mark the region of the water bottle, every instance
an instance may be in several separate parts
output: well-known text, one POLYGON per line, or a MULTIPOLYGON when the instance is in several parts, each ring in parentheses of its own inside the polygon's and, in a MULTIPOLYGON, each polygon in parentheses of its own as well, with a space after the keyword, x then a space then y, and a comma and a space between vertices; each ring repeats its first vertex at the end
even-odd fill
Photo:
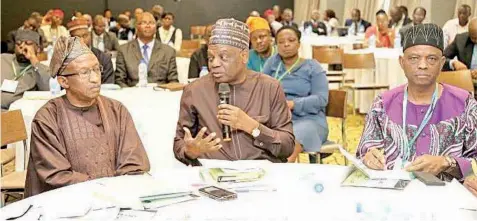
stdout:
POLYGON ((305 29, 305 35, 310 36, 312 33, 312 26, 307 26, 305 29))
POLYGON ((49 80, 49 84, 51 95, 56 96, 60 94, 61 90, 61 88, 58 82, 56 77, 54 78, 50 78, 49 80))
POLYGON ((139 80, 137 85, 135 86, 142 87, 147 87, 147 82, 148 84, 147 77, 147 67, 146 62, 142 59, 138 67, 138 74, 139 80))
POLYGON ((203 66, 202 65, 201 70, 199 74, 199 77, 202 77, 207 75, 208 74, 209 74, 208 68, 207 66, 203 66))
POLYGON ((396 33, 394 41, 394 48, 401 48, 401 36, 399 32, 400 31, 396 31, 396 33))
POLYGON ((370 48, 375 48, 376 46, 376 37, 375 35, 371 35, 368 40, 369 49, 370 48))
POLYGON ((54 49, 52 45, 48 45, 50 46, 47 46, 46 51, 47 49, 47 60, 50 61, 53 55, 54 49))

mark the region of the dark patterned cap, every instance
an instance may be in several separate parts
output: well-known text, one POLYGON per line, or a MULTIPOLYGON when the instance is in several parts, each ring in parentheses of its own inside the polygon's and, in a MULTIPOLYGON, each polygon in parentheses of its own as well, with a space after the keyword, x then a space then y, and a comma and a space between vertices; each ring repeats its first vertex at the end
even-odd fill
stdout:
POLYGON ((217 45, 215 44, 232 46, 243 50, 249 48, 249 31, 248 26, 244 23, 240 21, 233 19, 219 19, 213 27, 211 35, 209 42, 210 45, 217 45))
POLYGON ((78 37, 67 37, 61 36, 57 41, 55 45, 53 55, 50 64, 50 74, 53 78, 62 74, 68 64, 80 56, 87 54, 93 54, 89 47, 84 44, 78 37))
POLYGON ((40 45, 40 35, 36 32, 31 30, 25 29, 27 30, 17 30, 15 38, 15 41, 30 41, 34 42, 37 46, 40 45))
POLYGON ((410 28, 404 33, 403 40, 403 51, 410 47, 418 45, 427 45, 432 46, 444 51, 444 42, 443 31, 440 27, 435 24, 427 23, 429 24, 423 24, 415 25, 410 28))

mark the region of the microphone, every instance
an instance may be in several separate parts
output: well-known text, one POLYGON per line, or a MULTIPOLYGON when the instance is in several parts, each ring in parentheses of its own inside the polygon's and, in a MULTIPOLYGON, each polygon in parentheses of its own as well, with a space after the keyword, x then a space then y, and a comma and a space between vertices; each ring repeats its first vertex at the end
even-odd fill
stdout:
MULTIPOLYGON (((230 88, 229 84, 225 83, 220 83, 219 86, 218 95, 219 93, 219 104, 229 104, 230 102, 230 88)), ((230 134, 231 131, 230 126, 226 125, 224 125, 223 124, 222 129, 223 140, 227 142, 231 141, 230 134)))

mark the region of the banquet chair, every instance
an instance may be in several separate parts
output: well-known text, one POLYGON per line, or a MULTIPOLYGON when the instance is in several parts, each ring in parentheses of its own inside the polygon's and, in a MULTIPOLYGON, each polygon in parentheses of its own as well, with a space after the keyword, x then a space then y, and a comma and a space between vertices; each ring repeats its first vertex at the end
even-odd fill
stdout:
POLYGON ((441 72, 437 79, 438 83, 443 83, 457 87, 465 90, 470 92, 474 95, 474 87, 472 78, 470 70, 462 70, 460 71, 453 71, 441 72))
POLYGON ((191 26, 190 29, 190 39, 202 39, 205 34, 206 30, 206 26, 191 26), (198 38, 195 38, 196 37, 198 38))
MULTIPOLYGON (((325 47, 317 46, 313 46, 313 59, 317 60, 321 64, 335 65, 337 64, 341 65, 343 62, 343 50, 338 48, 325 47)), ((354 82, 354 80, 345 77, 345 72, 341 71, 331 71, 329 67, 326 71, 326 75, 329 83, 337 83, 340 87, 346 82, 354 82)))
MULTIPOLYGON (((357 54, 349 54, 345 53, 343 56, 343 69, 350 70, 360 70, 365 69, 372 70, 374 79, 376 79, 375 60, 373 53, 357 54)), ((353 114, 356 115, 356 109, 354 106, 354 102, 356 91, 369 91, 369 90, 373 91, 380 90, 384 89, 389 90, 389 84, 383 84, 371 83, 359 84, 353 83, 351 84, 344 84, 343 89, 350 89, 352 92, 353 114)))
MULTIPOLYGON (((21 110, 13 110, 15 111, 2 112, 1 117, 1 146, 23 141, 23 145, 25 158, 25 166, 27 161, 27 154, 26 147, 27 134, 21 110)), ((26 175, 26 171, 19 172, 15 171, 7 175, 1 177, 1 207, 5 204, 6 199, 13 194, 23 196, 25 185, 26 175)), ((2 159, 2 166, 4 165, 2 159)))
MULTIPOLYGON (((347 92, 343 90, 329 90, 328 104, 326 108, 326 117, 339 118, 341 121, 341 143, 330 141, 326 141, 321 147, 320 151, 312 153, 307 153, 317 160, 309 163, 317 163, 322 164, 324 158, 334 153, 340 152, 339 150, 340 146, 346 150, 347 147, 346 126, 347 110, 346 112, 347 102, 347 92)), ((345 159, 345 164, 347 164, 346 157, 345 159)))

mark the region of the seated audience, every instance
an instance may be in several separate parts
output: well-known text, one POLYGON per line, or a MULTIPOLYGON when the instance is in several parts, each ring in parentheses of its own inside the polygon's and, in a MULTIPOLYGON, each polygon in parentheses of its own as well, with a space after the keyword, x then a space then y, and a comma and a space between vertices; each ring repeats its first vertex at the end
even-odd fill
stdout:
POLYGON ((115 34, 111 32, 106 31, 105 19, 102 15, 97 15, 94 19, 93 24, 92 39, 92 43, 93 47, 98 49, 103 52, 117 51, 119 49, 119 45, 118 40, 115 34))
POLYGON ((454 40, 456 35, 459 34, 463 33, 468 31, 468 25, 471 14, 471 7, 466 4, 462 4, 458 9, 457 14, 458 18, 452 19, 448 21, 444 24, 443 29, 445 36, 445 38, 447 45, 451 44, 454 40))
POLYGON ((313 10, 311 16, 311 20, 305 22, 304 25, 304 29, 306 29, 310 27, 312 28, 312 32, 313 32, 319 35, 326 36, 327 34, 327 29, 326 24, 320 21, 320 17, 319 10, 313 10))
POLYGON ((64 17, 64 13, 63 11, 59 9, 55 9, 52 13, 51 20, 51 25, 46 25, 41 27, 42 30, 48 43, 53 45, 59 37, 65 36, 69 36, 67 29, 62 25, 64 17))
POLYGON ((8 48, 8 53, 14 53, 15 49, 16 39, 16 34, 18 30, 31 30, 37 32, 40 36, 40 44, 38 45, 41 50, 42 50, 44 45, 48 45, 42 29, 40 29, 40 25, 38 22, 38 20, 31 16, 26 20, 24 21, 23 26, 20 27, 16 30, 10 31, 7 36, 7 40, 6 40, 8 48))
POLYGON ((403 14, 403 10, 399 6, 395 6, 391 8, 390 13, 391 20, 389 24, 389 28, 391 28, 395 30, 396 31, 398 31, 403 27, 412 22, 408 17, 403 14))
POLYGON ((324 19, 323 19, 325 24, 327 27, 327 31, 328 35, 334 36, 338 36, 337 29, 340 25, 338 20, 334 11, 330 9, 326 9, 328 10, 325 10, 324 19))
POLYGON ((114 72, 112 63, 111 56, 106 54, 98 49, 91 46, 91 32, 88 31, 87 26, 87 20, 81 19, 76 19, 68 23, 67 26, 70 33, 70 36, 77 37, 87 46, 90 48, 92 52, 96 57, 101 67, 101 84, 114 84, 114 72))
POLYGON ((249 17, 246 22, 249 28, 250 34, 251 49, 249 53, 247 68, 256 72, 263 72, 264 65, 268 58, 277 53, 276 47, 273 44, 270 28, 267 21, 265 19, 258 17, 249 17))
POLYGON ((54 53, 51 63, 51 77, 57 77, 59 83, 66 91, 66 95, 51 100, 38 110, 32 122, 32 126, 29 162, 27 172, 25 192, 26 197, 39 194, 46 191, 99 178, 125 175, 130 174, 141 174, 149 171, 150 167, 148 158, 131 116, 128 111, 120 102, 100 95, 100 64, 87 46, 82 43, 80 39, 72 37, 61 37, 55 46, 54 53))
POLYGON ((251 17, 260 17, 260 13, 257 11, 253 11, 248 15, 251 17))
POLYGON ((285 96, 279 82, 266 75, 251 71, 246 68, 249 46, 249 33, 246 23, 232 19, 219 19, 214 26, 209 43, 208 58, 210 74, 197 80, 186 86, 182 94, 179 116, 173 148, 176 159, 187 165, 200 165, 199 159, 244 160, 268 160, 274 162, 285 162, 294 150, 294 138, 292 130, 291 114, 286 104, 285 96), (231 103, 219 105, 218 88, 221 83, 230 86, 231 103), (231 140, 225 140, 221 130, 223 125, 230 126, 231 130, 230 136, 231 140))
POLYGON ((212 25, 208 25, 204 37, 205 44, 204 44, 197 50, 193 53, 190 59, 188 78, 191 79, 200 77, 200 73, 202 69, 202 67, 207 67, 208 69, 208 56, 207 56, 209 37, 210 39, 212 29, 212 25))
POLYGON ((293 11, 291 9, 287 8, 285 10, 284 8, 283 14, 281 16, 281 22, 283 26, 292 26, 296 28, 298 28, 298 26, 293 20, 293 11))
POLYGON ((103 16, 105 17, 106 21, 106 25, 108 30, 114 27, 116 27, 116 20, 113 16, 112 11, 109 9, 105 9, 107 10, 104 10, 103 16))
POLYGON ((135 29, 136 25, 136 19, 145 11, 141 8, 136 8, 134 11, 134 16, 131 20, 130 18, 130 27, 133 29, 135 29))
POLYGON ((276 20, 276 21, 280 23, 282 20, 282 16, 281 18, 282 14, 281 9, 279 5, 275 5, 272 7, 272 11, 274 16, 276 20))
POLYGON ((130 41, 134 39, 135 31, 135 29, 132 29, 129 24, 129 20, 126 15, 120 14, 118 17, 116 26, 110 29, 109 28, 110 32, 115 33, 118 39, 121 40, 125 40, 130 41))
POLYGON ((157 27, 159 27, 163 24, 162 23, 161 19, 164 12, 164 8, 160 5, 154 5, 151 10, 152 16, 153 14, 155 21, 156 19, 157 25, 156 23, 157 27))
MULTIPOLYGON (((401 28, 399 31, 401 37, 401 41, 403 41, 403 37, 407 30, 408 29, 413 26, 420 24, 422 24, 426 17, 426 12, 425 8, 421 7, 416 7, 413 12, 413 18, 412 22, 401 28)), ((402 42, 401 43, 402 45, 402 42)))
POLYGON ((1 97, 1 110, 8 110, 10 105, 15 101, 23 97, 23 93, 26 91, 49 91, 49 81, 50 77, 48 73, 48 67, 40 63, 37 56, 40 51, 39 45, 40 43, 40 35, 36 32, 29 30, 19 30, 16 32, 15 43, 15 49, 14 54, 1 54, 1 81, 3 86, 8 82, 12 82, 17 82, 14 87, 6 87, 2 88, 1 97))
POLYGON ((276 19, 275 15, 274 15, 272 10, 269 9, 265 11, 264 14, 265 19, 267 20, 272 31, 272 36, 275 36, 275 33, 283 26, 280 22, 276 21, 276 19))
POLYGON ((477 130, 475 126, 477 122, 477 102, 470 93, 462 89, 445 84, 437 83, 437 78, 445 62, 443 40, 443 31, 436 24, 420 24, 409 29, 404 36, 403 55, 398 59, 409 83, 383 93, 376 98, 366 118, 364 130, 357 151, 357 155, 367 167, 375 170, 394 169, 399 169, 403 168, 409 172, 419 171, 431 173, 446 181, 453 179, 463 180, 471 169, 471 160, 477 157, 477 130))
POLYGON ((49 9, 51 10, 48 10, 46 14, 45 15, 44 17, 43 15, 41 26, 51 25, 52 16, 53 16, 54 9, 49 9))
POLYGON ((394 46, 394 42, 395 34, 394 30, 389 28, 388 25, 389 22, 387 14, 382 10, 379 10, 376 14, 376 25, 370 27, 366 30, 365 37, 365 44, 369 45, 369 39, 371 36, 375 36, 375 46, 379 48, 383 47, 386 48, 393 48, 394 46))
POLYGON ((265 65, 264 73, 275 78, 281 83, 285 93, 288 107, 292 113, 293 130, 297 141, 301 144, 306 152, 316 152, 320 150, 322 144, 327 140, 328 132, 328 128, 325 111, 328 103, 328 82, 325 72, 317 61, 313 59, 304 59, 299 57, 298 52, 300 45, 301 34, 297 29, 290 27, 283 27, 277 34, 277 38, 278 54, 272 56, 265 65))
POLYGON ((176 63, 176 54, 173 48, 162 43, 153 37, 156 32, 156 23, 152 14, 145 11, 137 20, 137 39, 119 47, 116 63, 115 82, 122 87, 135 87, 139 80, 138 71, 139 62, 145 62, 148 68, 147 77, 148 83, 152 83, 163 84, 178 81, 178 77, 176 63))
POLYGON ((91 15, 87 14, 83 14, 82 18, 87 21, 88 31, 92 32, 90 31, 92 31, 92 25, 93 23, 91 15))
POLYGON ((345 26, 348 27, 348 35, 351 35, 364 34, 366 31, 371 25, 369 22, 361 18, 361 12, 359 9, 355 8, 356 9, 352 9, 351 14, 352 18, 345 21, 345 26))
POLYGON ((181 51, 182 39, 182 30, 173 26, 175 17, 173 13, 167 12, 162 15, 161 23, 162 21, 162 26, 158 28, 158 33, 156 34, 156 38, 164 44, 168 45, 172 47, 177 51, 181 51))

